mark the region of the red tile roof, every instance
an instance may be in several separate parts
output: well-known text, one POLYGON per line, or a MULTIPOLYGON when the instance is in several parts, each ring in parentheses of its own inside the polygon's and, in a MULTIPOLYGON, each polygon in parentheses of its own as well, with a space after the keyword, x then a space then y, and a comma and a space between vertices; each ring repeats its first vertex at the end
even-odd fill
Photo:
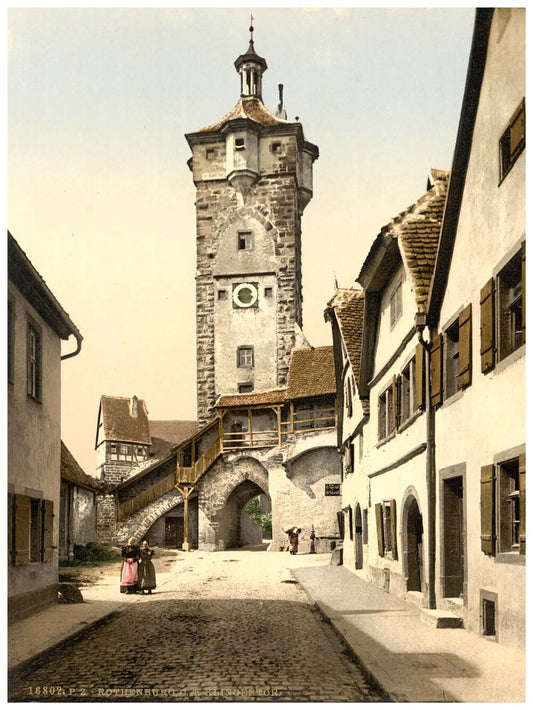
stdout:
POLYGON ((255 97, 249 98, 241 98, 230 112, 225 115, 221 120, 216 123, 199 130, 198 133, 210 132, 219 130, 228 121, 240 118, 248 118, 257 123, 263 126, 290 125, 292 122, 278 118, 271 113, 264 105, 261 100, 255 97))
POLYGON ((348 289, 338 289, 328 304, 328 308, 333 309, 335 313, 356 381, 359 377, 363 337, 364 299, 364 291, 360 289, 356 289, 352 288, 348 289))
POLYGON ((245 407, 257 405, 262 405, 283 404, 286 400, 286 388, 231 395, 222 395, 218 400, 215 406, 219 408, 240 406, 245 407))
POLYGON ((296 348, 292 350, 287 389, 287 396, 289 400, 314 397, 336 393, 335 370, 332 345, 314 348, 296 348))
POLYGON ((131 398, 108 396, 102 395, 101 400, 101 416, 103 425, 104 439, 113 441, 128 442, 149 445, 151 444, 149 425, 146 407, 144 400, 138 400, 137 409, 137 416, 132 416, 130 409, 131 398))
POLYGON ((184 420, 158 420, 154 421, 150 420, 149 425, 151 440, 151 454, 158 458, 167 455, 174 447, 195 434, 198 430, 198 426, 196 421, 184 420))
POLYGON ((61 440, 61 453, 60 472, 61 478, 66 480, 86 489, 97 491, 102 491, 105 487, 105 483, 86 474, 65 445, 61 440))

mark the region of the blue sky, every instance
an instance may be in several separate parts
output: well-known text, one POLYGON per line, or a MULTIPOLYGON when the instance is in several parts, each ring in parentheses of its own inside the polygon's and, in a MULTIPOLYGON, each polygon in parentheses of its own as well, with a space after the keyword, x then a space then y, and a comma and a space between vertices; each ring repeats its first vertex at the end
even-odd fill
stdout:
MULTIPOLYGON (((195 418, 195 231, 194 188, 186 162, 190 155, 184 134, 218 121, 239 99, 239 79, 232 62, 248 47, 249 8, 71 9, 11 8, 8 17, 8 227, 85 336, 81 355, 63 363, 63 439, 87 471, 94 472, 94 438, 100 394, 144 397, 152 419, 195 418)), ((300 117, 307 138, 319 146, 320 156, 314 167, 314 196, 303 217, 304 331, 313 345, 330 344, 331 336, 322 314, 334 286, 334 273, 342 287, 351 285, 379 228, 423 194, 429 168, 450 168, 465 82, 474 16, 474 9, 400 8, 269 8, 253 9, 256 51, 268 61, 263 85, 265 105, 275 110, 278 83, 283 83, 288 118, 300 117)))

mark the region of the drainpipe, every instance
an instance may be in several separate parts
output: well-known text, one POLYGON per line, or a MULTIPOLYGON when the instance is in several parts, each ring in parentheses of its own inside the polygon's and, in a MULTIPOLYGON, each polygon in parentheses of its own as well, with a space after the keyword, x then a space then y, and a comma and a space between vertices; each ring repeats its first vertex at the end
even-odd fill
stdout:
MULTIPOLYGON (((416 325, 418 333, 418 340, 423 347, 426 355, 425 360, 425 379, 426 417, 426 482, 428 502, 427 536, 428 558, 428 609, 436 609, 436 585, 435 580, 436 558, 436 474, 435 451, 435 411, 431 403, 431 379, 430 342, 423 340, 423 332, 426 326, 426 314, 420 313, 416 315, 416 325)), ((430 330, 430 339, 432 334, 430 330)))
POLYGON ((81 348, 83 337, 79 332, 75 332, 73 333, 75 337, 77 342, 77 346, 75 350, 75 351, 72 352, 61 356, 61 361, 75 356, 81 351, 81 348))

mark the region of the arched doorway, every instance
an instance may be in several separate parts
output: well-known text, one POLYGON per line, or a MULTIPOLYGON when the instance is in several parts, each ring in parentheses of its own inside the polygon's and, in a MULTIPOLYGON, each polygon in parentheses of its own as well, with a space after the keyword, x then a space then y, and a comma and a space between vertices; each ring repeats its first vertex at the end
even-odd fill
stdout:
POLYGON ((238 485, 229 495, 222 511, 220 526, 220 536, 224 549, 240 547, 247 545, 258 545, 262 543, 263 537, 261 525, 252 519, 244 509, 251 500, 259 497, 264 512, 271 511, 271 501, 267 493, 256 483, 247 479, 238 485))
POLYGON ((363 530, 361 509, 359 504, 357 503, 355 511, 355 569, 363 569, 363 530))
POLYGON ((406 510, 404 518, 406 533, 405 549, 406 557, 407 587, 407 591, 422 592, 423 570, 423 554, 422 545, 423 529, 422 518, 416 498, 411 497, 406 506, 406 510))

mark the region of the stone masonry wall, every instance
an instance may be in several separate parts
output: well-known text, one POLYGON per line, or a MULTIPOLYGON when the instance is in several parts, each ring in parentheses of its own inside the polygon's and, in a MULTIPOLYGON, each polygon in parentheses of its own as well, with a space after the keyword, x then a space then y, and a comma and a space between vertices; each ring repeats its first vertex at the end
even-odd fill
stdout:
MULTIPOLYGON (((221 235, 231 222, 236 222, 246 216, 255 218, 268 230, 274 243, 277 285, 277 311, 276 315, 277 351, 271 355, 277 359, 277 379, 269 385, 273 387, 286 384, 290 355, 295 339, 295 322, 302 325, 301 290, 301 235, 297 188, 295 173, 281 173, 262 176, 258 183, 251 188, 244 203, 241 196, 224 180, 197 183, 197 261, 196 284, 197 312, 197 364, 198 418, 200 427, 211 419, 216 396, 221 393, 215 392, 214 321, 215 295, 213 269, 221 235)), ((272 270, 270 259, 265 270, 272 270)))

